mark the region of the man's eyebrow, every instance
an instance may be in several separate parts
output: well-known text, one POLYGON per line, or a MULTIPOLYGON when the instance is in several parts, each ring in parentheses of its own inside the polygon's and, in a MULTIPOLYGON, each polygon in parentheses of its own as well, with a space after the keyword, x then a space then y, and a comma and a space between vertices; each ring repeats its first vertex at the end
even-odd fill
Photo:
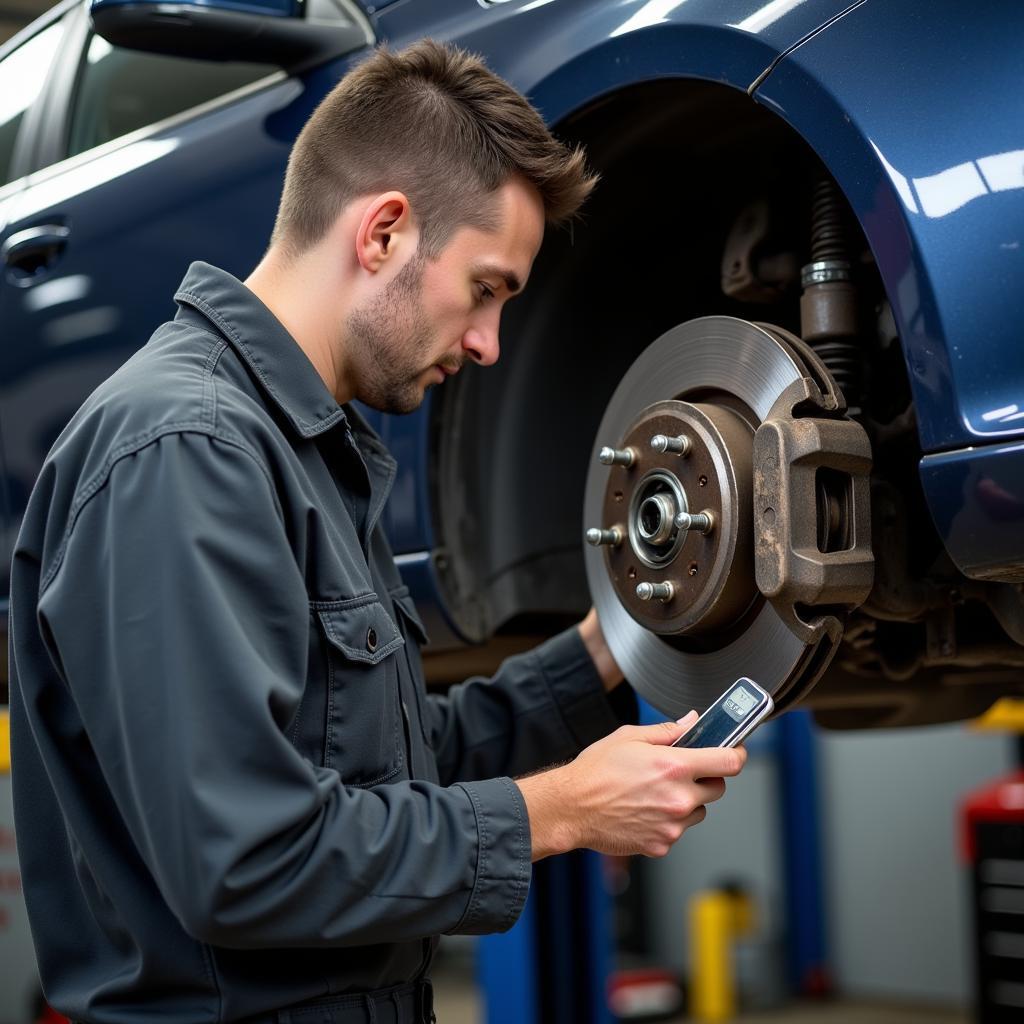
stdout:
POLYGON ((474 272, 476 276, 487 276, 500 278, 504 283, 506 288, 510 294, 515 294, 521 290, 521 284, 516 274, 510 271, 493 264, 483 264, 476 267, 474 272))

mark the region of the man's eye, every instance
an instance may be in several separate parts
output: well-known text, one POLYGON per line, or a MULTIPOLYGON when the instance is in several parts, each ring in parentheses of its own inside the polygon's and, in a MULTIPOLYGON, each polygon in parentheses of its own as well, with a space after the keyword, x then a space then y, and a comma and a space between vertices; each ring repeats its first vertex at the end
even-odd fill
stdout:
POLYGON ((495 298, 495 293, 486 285, 481 282, 479 286, 480 290, 479 302, 483 302, 490 299, 495 298))

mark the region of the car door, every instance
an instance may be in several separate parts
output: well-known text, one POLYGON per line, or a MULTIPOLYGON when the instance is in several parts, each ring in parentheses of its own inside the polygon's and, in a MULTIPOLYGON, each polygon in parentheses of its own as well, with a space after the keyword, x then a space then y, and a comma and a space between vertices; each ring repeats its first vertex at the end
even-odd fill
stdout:
MULTIPOLYGON (((26 186, 27 172, 31 166, 31 143, 35 135, 34 126, 39 121, 47 85, 65 36, 70 5, 65 2, 0 48, 0 247, 8 236, 6 227, 19 196, 26 186)), ((7 554, 11 549, 14 533, 11 503, 22 499, 9 471, 5 445, 5 419, 9 422, 10 410, 5 408, 0 383, 0 642, 4 642, 9 566, 7 554)), ((11 349, 13 341, 5 319, 6 297, 0 288, 0 382, 3 378, 4 354, 11 349)), ((6 657, 0 660, 0 702, 6 701, 6 657)))
MULTIPOLYGON (((33 123, 38 120, 42 96, 65 33, 67 4, 63 5, 0 48, 0 240, 6 237, 5 225, 18 194, 25 188, 33 123)), ((26 911, 19 892, 20 880, 14 842, 11 786, 6 748, 0 755, 0 876, 5 884, 0 885, 0 1020, 28 1020, 38 991, 38 982, 26 911)), ((14 540, 10 503, 12 487, 5 456, 5 410, 0 398, 0 556, 6 556, 14 540)), ((7 686, 6 628, 9 558, 1 557, 0 568, 0 716, 6 716, 7 686)), ((6 351, 12 343, 3 318, 4 304, 0 299, 0 352, 6 351)), ((6 724, 0 721, 0 734, 6 724)), ((6 736, 0 743, 6 747, 6 736)))
MULTIPOLYGON (((13 517, 17 522, 46 452, 82 400, 174 313, 173 294, 192 260, 206 260, 244 278, 258 261, 270 237, 290 145, 321 96, 345 70, 341 62, 292 78, 270 67, 168 57, 113 47, 91 30, 86 7, 79 7, 67 32, 34 152, 39 168, 12 199, 0 242, 7 249, 0 290, 4 343, 0 348, 0 405, 3 409, 13 517)), ((346 16, 331 0, 319 0, 320 17, 332 9, 346 16)))

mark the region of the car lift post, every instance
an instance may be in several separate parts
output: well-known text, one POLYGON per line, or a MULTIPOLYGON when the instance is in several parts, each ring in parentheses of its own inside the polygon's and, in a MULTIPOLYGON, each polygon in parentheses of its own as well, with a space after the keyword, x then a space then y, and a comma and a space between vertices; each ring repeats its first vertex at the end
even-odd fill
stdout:
MULTIPOLYGON (((535 864, 530 896, 518 923, 507 933, 482 937, 478 945, 478 977, 485 1005, 487 1024, 612 1024, 605 988, 613 968, 612 900, 604 881, 600 854, 577 851, 535 864)), ((810 713, 796 709, 776 719, 776 754, 778 763, 790 985, 794 993, 818 996, 829 991, 820 833, 816 740, 810 713)), ((665 717, 639 699, 641 725, 663 721, 665 717)))
POLYGON ((601 856, 591 851, 576 851, 535 864, 529 898, 520 919, 508 933, 482 937, 478 944, 478 979, 484 997, 486 1024, 613 1024, 606 996, 606 983, 611 971, 613 938, 610 895, 604 882, 601 856))

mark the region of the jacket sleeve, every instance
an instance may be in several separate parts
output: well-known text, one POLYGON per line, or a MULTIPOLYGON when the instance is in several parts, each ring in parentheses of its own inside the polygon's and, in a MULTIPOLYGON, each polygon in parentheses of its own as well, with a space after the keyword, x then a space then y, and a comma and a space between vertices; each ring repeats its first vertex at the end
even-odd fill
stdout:
POLYGON ((626 722, 636 722, 636 703, 631 689, 623 683, 609 696, 575 626, 549 640, 532 651, 506 659, 492 679, 474 678, 451 688, 445 696, 429 696, 431 739, 442 781, 481 779, 496 775, 519 775, 573 758, 583 748, 626 722))
POLYGON ((413 780, 366 790, 344 787, 335 771, 315 765, 298 754, 285 734, 300 702, 307 670, 310 611, 304 582, 289 543, 282 510, 264 467, 248 450, 229 439, 184 432, 166 435, 115 462, 103 486, 78 507, 58 565, 44 578, 39 606, 40 626, 81 714, 92 750, 132 840, 165 901, 191 935, 210 944, 239 947, 346 945, 401 941, 446 932, 484 933, 509 928, 523 907, 530 879, 530 834, 521 793, 508 777, 445 788, 413 780))

